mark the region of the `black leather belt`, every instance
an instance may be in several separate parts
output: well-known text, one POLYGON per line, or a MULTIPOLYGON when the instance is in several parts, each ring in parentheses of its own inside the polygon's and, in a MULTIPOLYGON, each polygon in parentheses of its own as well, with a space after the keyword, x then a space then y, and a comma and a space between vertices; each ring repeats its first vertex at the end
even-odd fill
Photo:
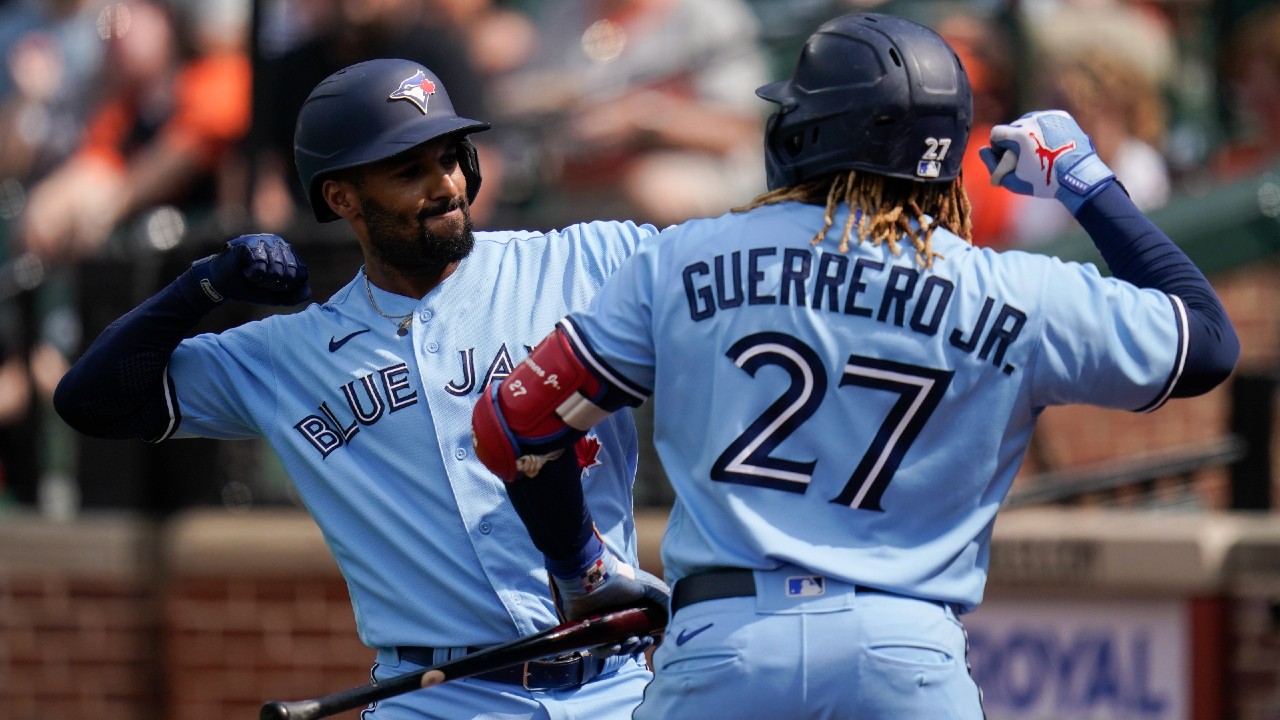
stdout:
MULTIPOLYGON (((604 668, 606 660, 589 654, 573 653, 555 658, 533 661, 472 676, 473 678, 520 686, 530 690, 555 690, 576 687, 586 683, 598 676, 604 668)), ((435 664, 435 649, 430 647, 401 646, 396 649, 402 659, 428 668, 435 664)), ((486 648, 468 647, 468 655, 486 648)))
MULTIPOLYGON (((757 592, 753 570, 726 568, 704 571, 687 576, 676 582, 672 593, 671 610, 673 614, 682 607, 703 601, 733 597, 755 596, 757 592)), ((859 585, 854 587, 856 592, 875 591, 871 588, 859 585)))
POLYGON ((742 569, 705 570, 688 576, 677 581, 672 591, 671 610, 673 614, 684 606, 709 600, 736 597, 753 596, 757 593, 753 571, 742 569))

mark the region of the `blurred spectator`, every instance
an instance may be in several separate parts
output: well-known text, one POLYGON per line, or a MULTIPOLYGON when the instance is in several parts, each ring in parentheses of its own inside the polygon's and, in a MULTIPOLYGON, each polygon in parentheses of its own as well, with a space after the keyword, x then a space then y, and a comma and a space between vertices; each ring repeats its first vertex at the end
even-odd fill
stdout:
MULTIPOLYGON (((30 401, 31 389, 25 362, 20 355, 9 355, 8 359, 0 364, 0 427, 12 425, 25 419, 28 405, 30 401)), ((7 353, 8 348, 0 346, 0 353, 7 353)), ((3 476, 3 463, 0 463, 0 476, 3 476)))
MULTIPOLYGON (((97 99, 95 80, 100 67, 102 50, 96 31, 98 13, 105 0, 25 0, 0 7, 0 58, 5 66, 0 74, 0 179, 16 181, 22 185, 42 175, 72 152, 82 129, 84 119, 97 99)), ((11 219, 17 208, 8 204, 0 210, 0 219, 11 219)))
POLYGON ((0 341, 0 392, 0 507, 16 497, 13 493, 21 493, 34 486, 36 470, 34 466, 35 455, 30 446, 32 439, 31 433, 24 431, 30 417, 32 394, 30 376, 24 354, 15 352, 0 341))
POLYGON ((448 24, 459 29, 470 56, 478 71, 487 77, 516 69, 527 60, 535 44, 535 30, 527 15, 519 11, 500 6, 493 0, 424 0, 429 13, 447 19, 448 24))
POLYGON ((1112 55, 1142 76, 1149 83, 1158 87, 1172 79, 1177 62, 1177 49, 1169 19, 1154 3, 1137 0, 1044 0, 1017 3, 1021 31, 1025 33, 1035 55, 1019 74, 1025 95, 1033 95, 1040 81, 1034 70, 1051 67, 1061 58, 1097 51, 1112 55))
POLYGON ((97 78, 103 49, 97 33, 97 19, 105 0, 17 0, 0 6, 0 264, 0 391, 0 499, 30 504, 36 501, 38 478, 46 469, 49 443, 42 422, 52 389, 67 367, 65 356, 77 338, 75 316, 56 283, 37 287, 46 276, 42 263, 32 257, 22 257, 15 235, 15 223, 25 204, 29 187, 61 162, 75 149, 86 117, 99 98, 97 78))
MULTIPOLYGON (((48 413, 49 399, 85 331, 94 334, 93 309, 111 305, 111 292, 138 286, 149 292, 145 270, 158 261, 158 246, 146 249, 151 257, 130 254, 127 264, 108 270, 79 261, 101 256, 109 240, 148 211, 167 205, 174 223, 147 237, 171 243, 181 240, 186 229, 180 213, 212 209, 223 161, 249 125, 250 66, 243 50, 245 0, 169 3, 148 0, 76 2, 60 0, 41 4, 47 24, 21 37, 6 55, 16 90, 5 106, 15 134, 5 134, 4 171, 13 173, 11 226, 6 226, 6 261, 42 259, 44 283, 5 301, 7 357, 3 369, 8 388, 22 381, 27 391, 6 411, 20 418, 8 427, 0 417, 0 461, 20 502, 42 499, 47 479, 65 477, 76 466, 75 440, 64 437, 68 429, 48 413)), ((138 245, 119 246, 132 254, 138 245)))
POLYGON ((930 23, 948 42, 960 57, 969 77, 973 94, 973 127, 962 165, 962 176, 972 208, 972 237, 974 245, 1001 249, 1015 243, 1016 221, 1022 210, 1032 199, 989 184, 989 174, 979 156, 979 148, 987 146, 992 126, 1016 119, 1013 80, 1013 48, 1007 35, 994 21, 967 11, 959 11, 945 16, 936 24, 930 23))
POLYGON ((181 19, 197 56, 206 56, 224 52, 247 53, 249 38, 251 6, 256 0, 168 0, 175 9, 177 17, 181 19))
MULTIPOLYGON (((1160 91, 1125 57, 1091 48, 1074 55, 1055 59, 1051 71, 1042 72, 1038 106, 1062 109, 1072 114, 1091 138, 1101 159, 1111 168, 1139 208, 1147 212, 1167 203, 1171 190, 1170 170, 1162 153, 1167 109, 1160 91)), ((1039 244, 1075 227, 1066 209, 1056 206, 1047 208, 1026 204, 1019 216, 1016 235, 1022 245, 1039 244)))
POLYGON ((1216 177, 1222 180, 1233 180, 1259 172, 1280 160, 1280 5, 1271 4, 1256 9, 1240 20, 1225 47, 1224 75, 1227 81, 1232 124, 1231 140, 1213 158, 1212 166, 1216 177))
POLYGON ((496 108, 505 115, 496 124, 520 126, 531 138, 522 145, 541 154, 524 158, 520 166, 533 175, 534 225, 555 226, 587 218, 626 218, 666 225, 747 201, 762 189, 760 127, 767 108, 751 91, 770 80, 754 14, 742 0, 564 0, 535 11, 537 45, 527 66, 504 77, 499 84, 496 108))
MULTIPOLYGON (((278 47, 264 47, 258 83, 261 95, 255 113, 256 146, 252 153, 255 164, 252 213, 256 230, 284 232, 297 220, 308 221, 311 215, 292 161, 294 120, 310 89, 333 72, 360 61, 384 57, 411 59, 432 69, 445 82, 458 114, 473 117, 490 117, 483 75, 477 66, 469 43, 473 33, 481 33, 483 3, 469 1, 466 8, 449 8, 458 0, 277 0, 290 11, 282 13, 291 27, 273 29, 269 36, 285 38, 278 47)), ((491 132, 476 136, 485 189, 471 209, 477 228, 486 226, 501 184, 502 168, 500 155, 493 150, 491 132)))
MULTIPOLYGON (((1113 0, 1069 0, 1020 5, 1022 29, 1027 33, 1032 55, 1024 71, 1023 106, 1063 109, 1072 114, 1091 137, 1102 160, 1113 170, 1141 210, 1148 211, 1163 206, 1170 194, 1171 174, 1163 154, 1165 125, 1169 111, 1160 89, 1172 75, 1176 54, 1168 20, 1144 4, 1113 0)), ((1040 245, 1075 226, 1065 208, 1044 208, 1034 203, 1025 203, 1018 215, 1014 238, 1022 246, 1040 245)))
POLYGON ((228 150, 247 132, 249 122, 250 64, 242 50, 222 43, 202 49, 191 32, 198 23, 184 24, 169 5, 141 0, 109 5, 100 18, 99 31, 106 44, 104 88, 107 96, 91 117, 83 140, 72 156, 32 189, 18 232, 26 249, 50 260, 66 261, 98 253, 113 230, 142 211, 165 202, 185 211, 213 204, 218 169, 228 150))

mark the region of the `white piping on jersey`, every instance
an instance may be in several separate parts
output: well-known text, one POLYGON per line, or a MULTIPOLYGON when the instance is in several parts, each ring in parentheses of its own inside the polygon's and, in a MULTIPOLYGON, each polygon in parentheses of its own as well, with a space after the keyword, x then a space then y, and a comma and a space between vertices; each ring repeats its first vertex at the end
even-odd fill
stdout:
POLYGON ((1177 295, 1168 295, 1172 302, 1180 331, 1180 343, 1173 370, 1164 390, 1160 396, 1146 407, 1140 408, 1137 412, 1148 413, 1160 408, 1168 400, 1184 369, 1189 349, 1189 323, 1184 303, 1177 295))
POLYGON ((162 435, 154 441, 158 443, 167 439, 176 431, 178 416, 175 406, 176 399, 170 391, 171 384, 169 377, 168 364, 166 364, 163 371, 162 380, 162 385, 164 393, 166 407, 169 417, 169 423, 162 435))
POLYGON ((618 377, 601 364, 587 348, 585 343, 581 339, 572 323, 565 319, 557 325, 563 329, 570 340, 595 371, 611 383, 614 387, 630 396, 639 402, 646 400, 646 396, 636 392, 629 387, 630 383, 618 377))

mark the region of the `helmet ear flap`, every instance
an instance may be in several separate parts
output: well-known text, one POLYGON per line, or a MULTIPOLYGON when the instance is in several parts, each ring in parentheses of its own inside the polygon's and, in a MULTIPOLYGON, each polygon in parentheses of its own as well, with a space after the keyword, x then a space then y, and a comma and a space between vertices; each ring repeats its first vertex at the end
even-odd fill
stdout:
POLYGON ((467 197, 469 203, 474 203, 479 191, 482 179, 479 165, 478 154, 476 147, 469 137, 464 137, 459 140, 458 146, 459 150, 459 163, 467 182, 467 197))
POLYGON ((768 190, 774 190, 794 184, 796 178, 793 168, 794 155, 800 148, 789 149, 787 146, 793 135, 783 136, 780 129, 783 124, 781 119, 783 111, 773 113, 767 120, 764 136, 765 140, 766 177, 768 190))
MULTIPOLYGON (((457 115, 442 82, 429 69, 411 60, 381 58, 360 62, 333 73, 314 88, 298 112, 294 135, 294 161, 317 221, 326 222, 340 219, 326 204, 320 192, 323 178, 332 172, 374 163, 436 138, 460 136, 489 129, 489 124, 457 115)), ((459 161, 469 182, 468 197, 474 200, 481 183, 477 156, 473 144, 460 142, 459 161)))
POLYGON ((804 141, 804 131, 794 132, 787 135, 783 138, 782 145, 783 149, 790 157, 795 158, 802 152, 804 141))

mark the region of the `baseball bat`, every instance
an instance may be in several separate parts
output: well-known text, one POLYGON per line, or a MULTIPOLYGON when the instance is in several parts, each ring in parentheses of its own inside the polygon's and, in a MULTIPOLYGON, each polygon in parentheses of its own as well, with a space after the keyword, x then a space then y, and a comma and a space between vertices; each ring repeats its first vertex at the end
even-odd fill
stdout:
POLYGON ((667 622, 666 610, 653 605, 623 609, 564 623, 552 628, 454 660, 399 675, 382 682, 355 687, 312 699, 297 701, 269 701, 261 707, 259 720, 315 720, 366 705, 373 702, 442 683, 544 658, 623 641, 634 636, 654 635, 662 631, 667 622))

